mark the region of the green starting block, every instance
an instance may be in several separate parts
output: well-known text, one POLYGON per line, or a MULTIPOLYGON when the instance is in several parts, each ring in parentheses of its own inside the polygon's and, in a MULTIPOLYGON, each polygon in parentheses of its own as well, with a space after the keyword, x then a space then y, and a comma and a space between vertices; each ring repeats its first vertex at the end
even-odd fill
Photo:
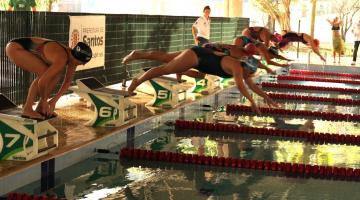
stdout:
POLYGON ((10 160, 27 161, 46 154, 50 151, 58 147, 58 131, 46 120, 35 120, 21 117, 22 111, 21 109, 4 95, 0 93, 0 160, 10 160))
MULTIPOLYGON (((195 81, 195 83, 194 87, 189 90, 194 93, 200 93, 206 95, 211 93, 218 89, 220 89, 220 78, 216 76, 210 75, 206 75, 205 78, 201 79, 202 78, 193 78, 189 77, 185 78, 186 80, 188 79, 191 81, 195 81)), ((184 77, 186 77, 185 75, 184 77)))
POLYGON ((119 90, 107 88, 94 77, 92 77, 81 79, 76 80, 77 86, 73 86, 68 89, 76 92, 80 96, 84 98, 89 102, 95 106, 95 112, 92 119, 85 124, 87 125, 96 127, 100 126, 107 127, 115 127, 120 126, 129 122, 137 118, 137 105, 128 99, 131 95, 125 90, 119 90))
POLYGON ((172 108, 179 104, 180 103, 186 100, 186 89, 182 86, 179 83, 176 78, 175 78, 164 76, 156 78, 155 78, 151 80, 147 81, 139 86, 136 90, 143 93, 144 93, 155 96, 154 97, 150 102, 149 101, 146 105, 150 106, 168 108, 172 108))

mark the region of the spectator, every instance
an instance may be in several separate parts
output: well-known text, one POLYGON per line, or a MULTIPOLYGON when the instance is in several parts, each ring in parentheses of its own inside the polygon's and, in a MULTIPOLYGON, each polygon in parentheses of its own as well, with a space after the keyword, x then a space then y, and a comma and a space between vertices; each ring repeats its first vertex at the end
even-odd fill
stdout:
POLYGON ((331 29, 332 31, 333 49, 333 56, 334 60, 333 63, 336 63, 336 53, 338 53, 338 63, 340 63, 340 58, 342 53, 343 55, 344 51, 344 42, 341 37, 340 30, 340 26, 342 23, 343 22, 339 20, 339 17, 335 17, 333 21, 329 20, 328 21, 332 27, 331 29))
POLYGON ((355 65, 356 64, 357 54, 360 43, 360 18, 354 27, 353 26, 352 33, 354 34, 355 38, 354 44, 353 57, 353 63, 352 61, 351 65, 355 65))
POLYGON ((36 4, 35 0, 9 0, 8 6, 9 4, 8 11, 31 11, 35 12, 36 10, 36 4))
POLYGON ((199 17, 192 26, 192 34, 194 38, 195 44, 196 45, 201 46, 206 43, 209 43, 210 33, 210 14, 211 10, 209 6, 205 6, 203 10, 203 16, 199 17))

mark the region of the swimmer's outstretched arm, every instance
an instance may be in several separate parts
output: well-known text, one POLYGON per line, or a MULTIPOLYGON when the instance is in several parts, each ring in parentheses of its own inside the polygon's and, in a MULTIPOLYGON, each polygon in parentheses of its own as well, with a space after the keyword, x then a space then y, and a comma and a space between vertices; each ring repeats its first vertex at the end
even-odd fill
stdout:
POLYGON ((266 73, 273 74, 275 75, 276 73, 271 69, 267 66, 263 64, 259 61, 257 61, 258 65, 258 68, 264 69, 268 72, 266 73))
POLYGON ((272 55, 273 58, 284 60, 289 61, 294 61, 292 60, 287 58, 281 55, 272 55))
POLYGON ((325 58, 321 55, 318 47, 316 47, 316 46, 313 39, 310 39, 309 44, 310 48, 312 49, 314 53, 318 55, 322 61, 326 62, 325 58))
POLYGON ((246 88, 244 82, 243 77, 243 73, 242 68, 236 68, 234 69, 233 70, 233 76, 236 84, 241 94, 243 95, 250 101, 251 105, 253 111, 259 114, 261 114, 261 113, 254 100, 249 93, 246 88))
POLYGON ((248 78, 244 78, 246 83, 250 89, 260 96, 263 97, 264 101, 268 104, 269 107, 278 107, 278 104, 273 101, 268 95, 255 84, 251 78, 252 77, 246 77, 248 78))

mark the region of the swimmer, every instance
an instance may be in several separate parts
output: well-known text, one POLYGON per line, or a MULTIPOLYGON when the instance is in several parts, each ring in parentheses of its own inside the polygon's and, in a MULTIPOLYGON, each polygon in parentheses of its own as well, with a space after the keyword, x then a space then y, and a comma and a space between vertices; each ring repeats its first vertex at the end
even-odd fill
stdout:
POLYGON ((326 62, 325 58, 320 54, 319 47, 319 40, 315 39, 311 36, 305 33, 298 33, 290 31, 283 30, 282 35, 282 40, 278 43, 278 47, 281 51, 282 50, 286 49, 291 42, 300 42, 306 45, 310 48, 312 49, 312 51, 318 55, 322 61, 326 62))
POLYGON ((245 28, 242 32, 242 35, 264 43, 267 48, 268 48, 271 46, 270 41, 277 43, 281 41, 281 35, 277 33, 270 33, 272 32, 268 29, 264 27, 247 27, 249 28, 245 28))
POLYGON ((204 74, 209 74, 225 78, 234 77, 237 86, 240 92, 250 101, 252 110, 260 115, 260 111, 251 95, 250 95, 245 86, 244 81, 252 91, 263 97, 265 102, 271 107, 277 105, 274 101, 253 82, 251 78, 258 68, 246 59, 240 61, 232 56, 217 54, 210 49, 196 46, 189 49, 187 49, 178 54, 166 64, 152 68, 137 78, 134 78, 127 91, 131 93, 142 83, 148 80, 164 75, 175 73, 183 73, 191 69, 195 69, 204 74))
POLYGON ((66 46, 57 41, 44 38, 34 37, 12 39, 6 46, 6 54, 13 63, 24 70, 33 73, 37 76, 30 86, 26 101, 23 107, 22 117, 40 120, 53 116, 56 103, 68 88, 70 85, 77 66, 85 64, 92 58, 92 52, 90 47, 86 44, 82 42, 78 42, 73 49, 66 46), (56 84, 61 80, 63 70, 66 70, 65 76, 61 87, 55 96, 48 100, 51 94, 55 88, 56 84), (34 111, 32 107, 37 97, 41 98, 40 99, 37 107, 34 111))

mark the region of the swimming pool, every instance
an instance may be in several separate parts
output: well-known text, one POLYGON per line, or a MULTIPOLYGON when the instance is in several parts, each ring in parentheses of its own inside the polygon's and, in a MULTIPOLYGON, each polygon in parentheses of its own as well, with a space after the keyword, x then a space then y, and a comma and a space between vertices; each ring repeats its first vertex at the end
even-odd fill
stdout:
MULTIPOLYGON (((272 127, 280 129, 297 130, 360 135, 360 126, 357 122, 345 121, 340 122, 319 120, 308 117, 256 116, 245 114, 227 116, 223 106, 227 104, 249 104, 238 92, 236 88, 202 100, 177 110, 163 120, 167 122, 155 127, 144 124, 135 125, 135 129, 141 134, 131 137, 127 137, 123 144, 110 150, 115 153, 101 153, 57 173, 55 179, 55 188, 46 192, 70 199, 218 199, 358 199, 359 193, 358 188, 360 184, 356 181, 334 180, 285 176, 283 173, 241 169, 185 164, 168 163, 154 161, 126 160, 120 159, 115 152, 126 146, 157 151, 181 152, 188 154, 192 154, 250 159, 344 167, 360 168, 360 147, 352 145, 326 144, 316 144, 297 139, 246 134, 231 134, 224 132, 213 132, 176 129, 171 122, 178 119, 237 124, 255 127, 272 127)), ((339 106, 328 104, 309 103, 299 100, 297 101, 282 101, 282 107, 288 109, 359 114, 359 106, 339 106)), ((297 92, 290 90, 284 90, 290 94, 298 94, 337 98, 349 98, 358 99, 358 94, 342 94, 319 91, 317 93, 297 92)), ((39 193, 41 181, 20 188, 18 192, 39 193)), ((334 83, 326 83, 326 87, 344 87, 357 88, 357 86, 341 85, 334 83)), ((319 83, 298 81, 291 83, 306 85, 319 85, 319 83)), ((255 98, 259 104, 263 105, 262 99, 255 98)))

